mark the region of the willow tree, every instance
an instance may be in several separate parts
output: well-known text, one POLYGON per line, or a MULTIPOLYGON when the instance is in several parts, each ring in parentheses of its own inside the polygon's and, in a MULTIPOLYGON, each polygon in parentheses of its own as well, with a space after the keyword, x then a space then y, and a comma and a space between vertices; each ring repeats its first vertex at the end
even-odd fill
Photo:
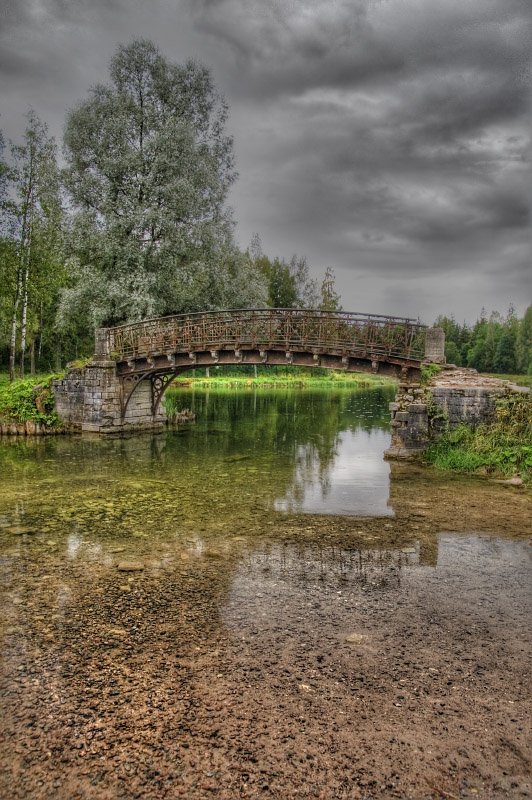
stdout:
POLYGON ((109 324, 178 311, 253 303, 263 288, 250 263, 238 251, 233 242, 233 223, 225 202, 235 176, 232 138, 226 133, 227 106, 215 87, 208 69, 192 60, 180 66, 165 59, 151 42, 141 40, 119 48, 110 64, 110 83, 93 87, 88 97, 68 115, 65 133, 65 182, 74 210, 69 239, 71 251, 71 285, 63 294, 59 318, 81 318, 89 326, 109 324))

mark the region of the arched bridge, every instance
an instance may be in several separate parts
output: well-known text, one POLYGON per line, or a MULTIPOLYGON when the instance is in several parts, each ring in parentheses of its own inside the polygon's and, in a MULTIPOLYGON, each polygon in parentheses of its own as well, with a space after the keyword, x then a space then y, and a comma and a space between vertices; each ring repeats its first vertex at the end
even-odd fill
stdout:
POLYGON ((97 330, 95 362, 115 363, 120 389, 120 414, 123 422, 127 414, 130 401, 139 386, 149 381, 151 388, 151 415, 156 418, 164 391, 176 375, 196 367, 243 364, 293 365, 389 374, 408 379, 419 375, 421 363, 424 358, 426 326, 413 319, 369 314, 299 309, 255 309, 217 311, 176 315, 97 330))

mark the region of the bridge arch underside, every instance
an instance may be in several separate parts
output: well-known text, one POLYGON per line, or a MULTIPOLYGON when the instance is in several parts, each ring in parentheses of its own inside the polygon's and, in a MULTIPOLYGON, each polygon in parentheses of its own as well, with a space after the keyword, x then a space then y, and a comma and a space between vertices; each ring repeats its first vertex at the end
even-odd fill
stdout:
POLYGON ((300 351, 287 352, 279 349, 227 349, 221 348, 217 350, 205 350, 168 354, 153 354, 149 356, 117 361, 116 372, 121 384, 121 399, 122 419, 125 419, 130 401, 139 387, 151 382, 151 411, 154 419, 161 413, 160 404, 164 393, 175 377, 196 368, 246 365, 316 367, 352 373, 369 373, 392 377, 405 381, 417 381, 420 376, 421 362, 392 356, 372 357, 361 354, 323 353, 300 351))

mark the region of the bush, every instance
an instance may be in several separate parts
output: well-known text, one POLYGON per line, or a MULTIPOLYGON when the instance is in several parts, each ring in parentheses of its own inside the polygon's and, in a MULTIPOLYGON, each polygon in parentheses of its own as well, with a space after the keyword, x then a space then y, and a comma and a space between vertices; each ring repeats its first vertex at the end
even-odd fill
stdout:
POLYGON ((532 480, 532 395, 527 393, 512 393, 498 401, 495 420, 490 424, 480 425, 473 429, 464 425, 449 431, 427 450, 426 455, 429 461, 439 468, 468 472, 476 472, 481 471, 486 474, 508 476, 519 473, 526 482, 532 480))
POLYGON ((57 426, 60 422, 59 418, 55 411, 53 394, 51 386, 53 380, 62 377, 59 373, 16 380, 10 383, 0 383, 0 419, 7 422, 23 423, 29 420, 53 427, 57 426))

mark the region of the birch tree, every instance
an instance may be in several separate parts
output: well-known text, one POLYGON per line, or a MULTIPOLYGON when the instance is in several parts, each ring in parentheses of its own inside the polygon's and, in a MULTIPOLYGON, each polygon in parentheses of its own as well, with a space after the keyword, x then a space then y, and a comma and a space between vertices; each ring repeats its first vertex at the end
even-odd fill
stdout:
POLYGON ((47 127, 31 109, 27 115, 27 123, 22 144, 11 144, 11 165, 9 173, 11 193, 7 206, 10 230, 9 235, 14 243, 16 256, 13 263, 9 357, 9 378, 14 379, 17 353, 20 357, 20 376, 24 377, 26 356, 28 347, 30 314, 38 315, 37 308, 43 304, 56 282, 55 278, 60 269, 61 260, 59 252, 61 221, 61 208, 59 194, 59 179, 56 158, 56 147, 53 138, 48 137, 47 127))

